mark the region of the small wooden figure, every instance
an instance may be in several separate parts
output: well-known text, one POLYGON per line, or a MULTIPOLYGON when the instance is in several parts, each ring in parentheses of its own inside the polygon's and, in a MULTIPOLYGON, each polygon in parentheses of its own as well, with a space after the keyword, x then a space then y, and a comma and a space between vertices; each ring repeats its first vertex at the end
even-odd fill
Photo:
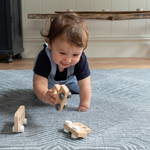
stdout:
POLYGON ((65 121, 64 124, 64 132, 68 133, 71 132, 71 134, 72 132, 71 137, 75 139, 82 137, 83 138, 87 137, 87 134, 91 133, 91 129, 84 125, 85 124, 79 123, 73 123, 70 121, 65 121))
POLYGON ((24 132, 24 128, 23 124, 27 124, 27 119, 25 117, 25 106, 23 105, 21 106, 20 106, 14 115, 14 125, 12 130, 14 131, 12 132, 24 132))
POLYGON ((65 109, 67 106, 65 102, 66 102, 66 99, 71 97, 71 95, 69 91, 69 90, 66 85, 61 85, 55 84, 53 88, 51 89, 55 92, 56 96, 56 102, 55 107, 57 111, 62 111, 64 107, 65 109))

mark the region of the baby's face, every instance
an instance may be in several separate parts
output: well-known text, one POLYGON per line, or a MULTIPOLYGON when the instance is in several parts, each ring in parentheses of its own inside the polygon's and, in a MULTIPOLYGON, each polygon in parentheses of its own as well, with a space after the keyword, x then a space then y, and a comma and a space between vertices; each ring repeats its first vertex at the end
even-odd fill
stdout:
POLYGON ((63 68, 68 68, 70 66, 77 64, 79 62, 81 55, 83 51, 83 48, 81 47, 76 47, 75 45, 71 45, 70 43, 63 39, 63 40, 59 38, 57 38, 50 44, 49 45, 49 49, 51 49, 52 60, 57 64, 60 72, 61 72, 65 69, 63 68))

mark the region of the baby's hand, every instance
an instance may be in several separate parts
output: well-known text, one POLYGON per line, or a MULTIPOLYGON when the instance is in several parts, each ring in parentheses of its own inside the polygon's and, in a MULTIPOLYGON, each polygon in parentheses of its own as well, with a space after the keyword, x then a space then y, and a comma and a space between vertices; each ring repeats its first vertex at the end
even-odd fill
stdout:
POLYGON ((45 102, 50 104, 54 106, 55 106, 56 99, 55 101, 56 95, 52 89, 49 89, 46 93, 44 97, 45 102))
POLYGON ((86 111, 89 109, 87 107, 83 106, 79 106, 78 109, 78 111, 83 111, 81 112, 86 111))

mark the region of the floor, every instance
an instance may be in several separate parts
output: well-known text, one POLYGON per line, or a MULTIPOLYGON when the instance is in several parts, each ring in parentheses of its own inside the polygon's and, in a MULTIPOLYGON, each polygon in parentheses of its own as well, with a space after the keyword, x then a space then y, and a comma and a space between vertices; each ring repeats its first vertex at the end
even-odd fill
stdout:
MULTIPOLYGON (((146 57, 142 58, 88 58, 89 65, 90 69, 134 69, 150 68, 150 59, 149 57, 146 57)), ((0 58, 0 70, 22 70, 31 69, 33 68, 33 64, 35 59, 34 58, 30 58, 14 59, 12 63, 7 63, 5 62, 5 58, 0 58)))

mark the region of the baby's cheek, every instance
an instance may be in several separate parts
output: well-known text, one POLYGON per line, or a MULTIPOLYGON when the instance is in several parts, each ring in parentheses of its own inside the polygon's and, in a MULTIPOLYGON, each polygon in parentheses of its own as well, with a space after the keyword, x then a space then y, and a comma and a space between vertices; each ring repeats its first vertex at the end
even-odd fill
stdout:
POLYGON ((79 62, 80 58, 76 58, 75 60, 75 64, 77 64, 79 62))

